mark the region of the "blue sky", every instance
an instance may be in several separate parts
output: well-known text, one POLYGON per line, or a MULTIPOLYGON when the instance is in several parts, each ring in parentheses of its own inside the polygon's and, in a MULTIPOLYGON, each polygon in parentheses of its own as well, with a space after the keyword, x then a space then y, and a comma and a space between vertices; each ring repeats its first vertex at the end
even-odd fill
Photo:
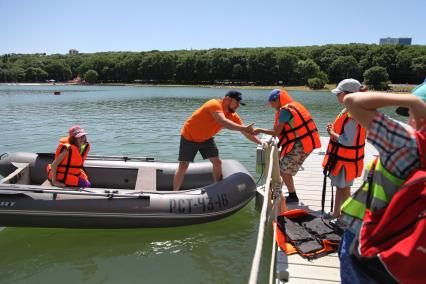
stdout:
POLYGON ((86 53, 105 51, 133 51, 195 49, 251 47, 320 45, 332 43, 377 43, 380 37, 413 37, 413 44, 426 44, 426 35, 424 18, 426 9, 426 0, 272 0, 211 0, 189 0, 171 1, 165 0, 141 1, 123 0, 118 1, 80 0, 63 1, 45 0, 29 1, 19 0, 0 0, 0 54, 11 53, 67 53, 71 47, 86 53))

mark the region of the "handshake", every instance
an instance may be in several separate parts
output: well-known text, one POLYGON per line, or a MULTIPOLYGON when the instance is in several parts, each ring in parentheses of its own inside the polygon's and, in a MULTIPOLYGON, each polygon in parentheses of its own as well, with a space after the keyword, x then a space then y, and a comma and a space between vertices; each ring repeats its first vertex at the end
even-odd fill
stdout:
POLYGON ((252 123, 246 126, 244 126, 244 130, 241 130, 244 132, 250 135, 256 135, 260 133, 261 133, 260 128, 255 128, 252 126, 256 123, 252 123))

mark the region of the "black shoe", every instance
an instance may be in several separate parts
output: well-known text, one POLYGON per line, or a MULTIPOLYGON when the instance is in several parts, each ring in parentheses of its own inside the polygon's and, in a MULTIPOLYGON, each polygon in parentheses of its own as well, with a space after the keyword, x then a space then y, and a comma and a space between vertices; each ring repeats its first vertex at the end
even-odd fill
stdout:
POLYGON ((329 222, 340 230, 340 234, 341 234, 347 229, 347 225, 342 221, 339 219, 334 219, 329 222))
POLYGON ((327 220, 336 220, 337 218, 338 217, 334 217, 331 212, 327 213, 324 213, 322 217, 327 220))
POLYGON ((298 203, 299 201, 299 199, 296 194, 293 194, 286 197, 286 202, 289 203, 298 203))

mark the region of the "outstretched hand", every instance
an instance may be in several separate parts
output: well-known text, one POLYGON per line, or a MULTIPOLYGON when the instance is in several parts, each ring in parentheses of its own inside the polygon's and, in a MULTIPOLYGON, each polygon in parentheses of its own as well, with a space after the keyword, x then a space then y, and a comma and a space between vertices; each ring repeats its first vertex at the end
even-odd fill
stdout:
POLYGON ((262 133, 260 128, 254 128, 253 130, 253 134, 256 135, 260 134, 261 133, 262 133))
POLYGON ((253 127, 254 123, 252 123, 250 124, 246 126, 245 125, 245 129, 244 131, 249 134, 252 135, 254 134, 254 129, 253 127))

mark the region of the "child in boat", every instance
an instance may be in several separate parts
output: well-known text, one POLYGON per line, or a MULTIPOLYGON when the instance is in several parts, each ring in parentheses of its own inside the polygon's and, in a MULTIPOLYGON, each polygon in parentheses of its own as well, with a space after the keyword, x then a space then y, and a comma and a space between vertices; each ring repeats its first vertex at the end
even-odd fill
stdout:
POLYGON ((78 125, 71 127, 68 132, 68 137, 62 137, 55 153, 55 158, 52 164, 47 165, 48 178, 53 186, 62 187, 70 186, 71 187, 91 187, 88 177, 83 168, 83 165, 90 149, 90 144, 88 144, 85 130, 78 125))
MULTIPOLYGON (((343 109, 332 124, 328 122, 327 129, 330 138, 326 154, 323 161, 324 174, 328 176, 331 180, 331 185, 336 187, 335 202, 333 211, 324 215, 329 218, 338 218, 341 212, 340 208, 343 203, 350 195, 350 188, 353 184, 354 179, 361 176, 363 169, 364 149, 366 133, 365 128, 358 123, 346 109, 343 109)), ((336 96, 339 103, 342 104, 344 99, 347 94, 358 92, 364 92, 368 89, 355 79, 345 79, 339 83, 337 87, 331 91, 336 96)), ((324 188, 326 181, 324 178, 324 188)))

